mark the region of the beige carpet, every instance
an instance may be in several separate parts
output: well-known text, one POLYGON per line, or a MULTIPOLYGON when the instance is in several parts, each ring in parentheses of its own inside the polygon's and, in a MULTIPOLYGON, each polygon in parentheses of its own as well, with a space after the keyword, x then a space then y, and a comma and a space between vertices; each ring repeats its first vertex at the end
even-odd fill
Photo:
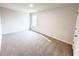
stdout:
POLYGON ((57 40, 53 39, 52 40, 52 41, 45 37, 39 34, 32 31, 23 31, 25 32, 20 32, 14 33, 3 35, 2 43, 1 48, 1 55, 4 56, 47 56, 45 55, 50 56, 63 56, 72 55, 72 46, 57 40))

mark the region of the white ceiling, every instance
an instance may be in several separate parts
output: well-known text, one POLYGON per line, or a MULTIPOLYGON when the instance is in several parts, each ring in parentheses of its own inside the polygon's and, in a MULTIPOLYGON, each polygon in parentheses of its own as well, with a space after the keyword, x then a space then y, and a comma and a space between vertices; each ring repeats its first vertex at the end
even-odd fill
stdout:
POLYGON ((67 3, 34 3, 33 2, 34 6, 35 7, 31 8, 29 6, 30 3, 0 3, 0 7, 2 7, 15 10, 29 13, 30 12, 36 12, 41 11, 46 9, 59 7, 67 5, 71 5, 67 3))

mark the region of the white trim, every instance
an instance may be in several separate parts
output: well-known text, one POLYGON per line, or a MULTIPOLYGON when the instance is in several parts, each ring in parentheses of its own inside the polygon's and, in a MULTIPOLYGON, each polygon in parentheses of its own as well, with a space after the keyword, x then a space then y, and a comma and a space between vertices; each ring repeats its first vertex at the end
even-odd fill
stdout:
POLYGON ((16 33, 25 31, 29 31, 29 28, 28 30, 18 31, 14 32, 2 33, 2 35, 11 34, 12 33, 16 33))
MULTIPOLYGON (((58 40, 68 44, 73 45, 73 43, 63 40, 61 40, 61 39, 54 36, 52 37, 54 38, 58 40)), ((45 33, 39 32, 40 33, 44 34, 51 37, 53 36, 49 35, 45 33)), ((37 30, 36 32, 38 32, 37 30)))
MULTIPOLYGON (((53 37, 54 38, 61 41, 71 45, 72 45, 74 44, 65 40, 61 40, 61 39, 54 36, 53 37)), ((49 36, 48 34, 44 33, 45 34, 48 36, 49 36)), ((50 36, 51 37, 53 36, 50 36)))

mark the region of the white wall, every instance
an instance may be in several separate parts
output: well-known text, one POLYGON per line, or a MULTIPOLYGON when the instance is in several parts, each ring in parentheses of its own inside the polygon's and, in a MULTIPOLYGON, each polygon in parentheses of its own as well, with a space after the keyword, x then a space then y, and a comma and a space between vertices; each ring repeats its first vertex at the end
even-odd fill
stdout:
POLYGON ((1 18, 2 22, 1 20, 2 26, 2 34, 12 33, 15 32, 24 31, 29 29, 29 14, 16 11, 5 8, 1 8, 1 13, 2 11, 1 16, 1 18))
POLYGON ((36 31, 40 32, 52 37, 57 38, 57 39, 67 43, 72 44, 74 36, 74 31, 76 19, 77 14, 77 10, 76 6, 66 6, 62 7, 53 9, 49 9, 38 13, 38 25, 35 27, 32 26, 32 29, 36 31))

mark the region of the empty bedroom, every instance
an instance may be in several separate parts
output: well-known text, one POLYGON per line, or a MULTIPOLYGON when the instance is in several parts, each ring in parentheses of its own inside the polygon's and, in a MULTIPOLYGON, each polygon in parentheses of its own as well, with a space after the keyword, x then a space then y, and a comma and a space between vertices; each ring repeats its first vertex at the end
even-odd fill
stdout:
POLYGON ((78 9, 79 5, 75 3, 0 3, 0 56, 68 56, 79 55, 78 50, 79 52, 78 43, 79 45, 78 36, 79 35, 78 33, 77 35, 78 31, 77 32, 75 31, 79 29, 76 28, 79 27, 79 20, 78 22, 79 15, 78 17, 79 12, 78 9))

